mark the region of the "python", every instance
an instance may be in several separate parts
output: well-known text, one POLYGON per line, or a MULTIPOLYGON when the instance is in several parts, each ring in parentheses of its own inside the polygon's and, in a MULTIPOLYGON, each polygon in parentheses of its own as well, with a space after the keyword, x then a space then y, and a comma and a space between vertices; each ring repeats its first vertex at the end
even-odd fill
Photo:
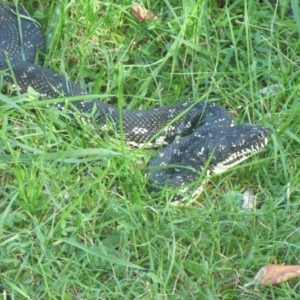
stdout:
MULTIPOLYGON (((197 181, 204 171, 208 174, 220 173, 227 170, 241 162, 265 147, 268 141, 268 132, 263 126, 243 125, 234 125, 232 118, 226 110, 217 104, 210 102, 181 103, 169 106, 146 110, 121 110, 91 97, 91 99, 72 102, 67 108, 69 115, 79 114, 84 117, 89 116, 96 125, 103 130, 108 130, 112 127, 118 132, 122 131, 124 140, 131 146, 145 146, 149 147, 166 146, 149 163, 147 172, 148 177, 149 193, 155 193, 166 187, 180 189, 180 193, 173 199, 191 195, 195 197, 200 194, 188 186, 197 181)), ((34 63, 38 51, 45 52, 44 36, 39 24, 33 19, 23 7, 5 4, 0 1, 0 70, 4 75, 4 82, 16 86, 21 93, 25 93, 30 86, 43 98, 57 98, 87 95, 87 92, 61 74, 34 63)), ((55 104, 58 110, 66 110, 66 102, 55 104)))

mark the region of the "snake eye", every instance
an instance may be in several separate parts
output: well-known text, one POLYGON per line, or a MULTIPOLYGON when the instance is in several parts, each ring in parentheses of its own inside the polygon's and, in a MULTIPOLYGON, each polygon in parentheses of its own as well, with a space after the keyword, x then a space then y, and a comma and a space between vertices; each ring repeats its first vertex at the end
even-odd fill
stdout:
POLYGON ((260 140, 264 140, 268 137, 269 133, 265 128, 260 128, 259 132, 258 132, 257 136, 260 140))

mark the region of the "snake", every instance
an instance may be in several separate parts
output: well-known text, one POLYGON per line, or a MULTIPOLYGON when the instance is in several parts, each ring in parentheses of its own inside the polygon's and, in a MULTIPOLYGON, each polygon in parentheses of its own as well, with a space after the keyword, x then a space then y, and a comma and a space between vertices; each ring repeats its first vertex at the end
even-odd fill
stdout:
POLYGON ((20 5, 6 4, 0 0, 0 74, 4 84, 11 85, 20 93, 26 93, 29 87, 34 89, 38 94, 40 99, 70 98, 74 96, 84 98, 76 101, 61 101, 54 105, 57 109, 68 113, 73 119, 75 115, 90 119, 101 132, 116 133, 130 146, 137 147, 159 147, 160 151, 155 157, 151 159, 146 168, 147 182, 147 189, 150 194, 156 194, 167 188, 176 191, 174 199, 180 199, 190 196, 194 198, 198 196, 202 190, 199 180, 204 176, 221 173, 233 167, 259 151, 267 145, 269 133, 264 126, 247 124, 235 125, 228 111, 221 106, 208 100, 202 101, 187 102, 145 110, 137 110, 121 109, 92 97, 88 97, 88 93, 78 85, 66 76, 45 67, 40 62, 36 62, 37 53, 46 51, 44 34, 39 23, 20 5))

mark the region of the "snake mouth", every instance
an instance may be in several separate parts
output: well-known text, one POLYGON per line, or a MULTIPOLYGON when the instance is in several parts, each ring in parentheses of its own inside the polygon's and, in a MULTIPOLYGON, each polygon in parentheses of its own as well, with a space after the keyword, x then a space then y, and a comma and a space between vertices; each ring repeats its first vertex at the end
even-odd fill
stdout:
POLYGON ((265 136, 261 142, 255 145, 250 145, 249 147, 239 151, 234 152, 225 159, 224 161, 220 162, 212 168, 212 173, 218 174, 224 172, 229 169, 237 165, 251 156, 262 150, 267 144, 269 139, 265 136))

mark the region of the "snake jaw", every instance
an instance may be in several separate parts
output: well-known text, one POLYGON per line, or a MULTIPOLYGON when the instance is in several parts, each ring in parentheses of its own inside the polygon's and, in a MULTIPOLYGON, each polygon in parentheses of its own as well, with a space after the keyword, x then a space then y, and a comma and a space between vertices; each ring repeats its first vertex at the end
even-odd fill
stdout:
POLYGON ((268 138, 264 137, 262 141, 255 146, 251 145, 250 148, 246 148, 240 151, 232 152, 232 154, 225 160, 220 162, 213 166, 212 170, 210 171, 214 174, 219 174, 224 172, 237 165, 255 154, 260 151, 266 146, 268 142, 268 138))
POLYGON ((211 165, 209 168, 212 174, 218 174, 223 172, 237 165, 243 161, 247 159, 261 150, 267 145, 269 133, 266 129, 260 126, 242 125, 238 125, 230 128, 226 130, 222 130, 222 134, 227 137, 219 143, 213 155, 211 165))

